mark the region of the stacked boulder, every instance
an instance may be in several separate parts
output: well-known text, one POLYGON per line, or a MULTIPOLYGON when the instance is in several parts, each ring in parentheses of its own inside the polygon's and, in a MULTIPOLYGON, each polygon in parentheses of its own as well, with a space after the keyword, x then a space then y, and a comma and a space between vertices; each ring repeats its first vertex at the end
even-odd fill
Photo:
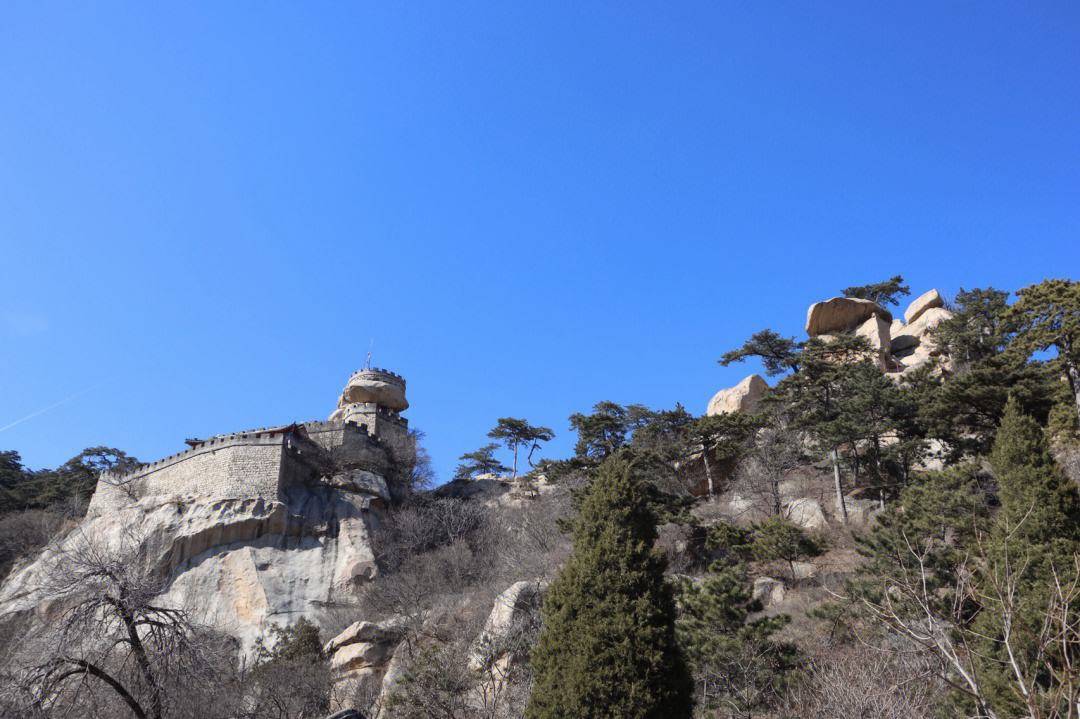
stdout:
POLYGON ((837 297, 811 305, 807 314, 806 331, 809 336, 827 341, 840 334, 854 334, 865 338, 875 352, 877 364, 885 372, 901 376, 926 364, 942 354, 932 340, 930 331, 943 321, 954 316, 944 306, 944 301, 937 289, 932 289, 911 302, 904 314, 904 320, 894 319, 891 313, 872 301, 857 298, 837 297))
POLYGON ((359 685, 381 687, 381 693, 386 695, 394 680, 392 668, 395 651, 404 634, 402 621, 392 620, 385 622, 358 621, 349 626, 325 645, 324 652, 329 659, 334 678, 332 697, 338 705, 347 703, 355 693, 359 685))
MULTIPOLYGON (((914 300, 904 313, 904 322, 894 321, 892 329, 892 352, 902 374, 924 365, 942 354, 934 342, 930 332, 942 322, 952 318, 953 314, 944 306, 944 301, 937 289, 932 289, 914 300)), ((947 362, 947 357, 942 357, 943 362, 947 362)))

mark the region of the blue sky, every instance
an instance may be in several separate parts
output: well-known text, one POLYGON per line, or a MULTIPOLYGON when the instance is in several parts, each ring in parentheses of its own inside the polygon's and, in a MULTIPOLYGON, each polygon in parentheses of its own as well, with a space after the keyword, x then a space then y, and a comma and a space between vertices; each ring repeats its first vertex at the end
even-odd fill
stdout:
POLYGON ((715 358, 763 326, 801 336, 806 306, 847 286, 904 273, 915 291, 991 285, 1011 289, 1080 268, 1080 3, 282 3, 4 3, 0 12, 0 427, 0 449, 18 449, 31 467, 54 466, 89 445, 108 443, 148 461, 181 449, 183 438, 324 416, 374 340, 375 361, 408 377, 412 425, 424 430, 440 476, 447 478, 459 453, 479 447, 497 416, 522 416, 558 432, 548 456, 570 452, 567 416, 604 399, 702 411, 710 395, 755 368, 717 366, 715 358))

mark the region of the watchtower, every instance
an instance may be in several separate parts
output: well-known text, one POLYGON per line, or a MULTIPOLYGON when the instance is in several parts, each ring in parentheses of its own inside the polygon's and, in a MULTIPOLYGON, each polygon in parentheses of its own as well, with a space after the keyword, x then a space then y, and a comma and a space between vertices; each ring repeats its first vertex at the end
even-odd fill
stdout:
POLYGON ((398 461, 410 461, 413 453, 413 442, 408 433, 408 420, 399 414, 410 406, 406 398, 406 382, 402 376, 385 369, 367 367, 352 374, 343 390, 336 410, 330 415, 329 420, 356 424, 365 427, 368 433, 384 444, 398 461))

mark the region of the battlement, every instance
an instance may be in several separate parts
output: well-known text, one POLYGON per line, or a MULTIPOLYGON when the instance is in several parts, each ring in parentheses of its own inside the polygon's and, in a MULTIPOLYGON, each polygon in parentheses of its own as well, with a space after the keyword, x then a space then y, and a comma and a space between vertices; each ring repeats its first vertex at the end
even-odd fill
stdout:
POLYGON ((409 462, 414 453, 412 437, 407 432, 408 421, 399 412, 408 406, 404 396, 405 379, 389 370, 365 369, 353 373, 345 392, 352 391, 357 399, 342 404, 329 420, 257 428, 202 438, 187 439, 188 448, 125 473, 102 472, 89 509, 98 513, 149 497, 197 497, 201 501, 231 499, 277 500, 283 487, 292 483, 312 481, 345 469, 362 469, 388 477, 396 464, 409 462))
POLYGON ((389 370, 381 368, 364 368, 355 371, 350 375, 350 379, 364 374, 379 375, 386 380, 398 384, 404 389, 406 385, 406 381, 401 375, 389 370))
POLYGON ((116 474, 110 471, 102 472, 100 476, 104 480, 117 484, 126 484, 140 477, 170 466, 206 452, 212 452, 228 447, 246 445, 280 445, 285 439, 287 434, 295 430, 296 425, 286 427, 263 428, 215 436, 206 440, 198 440, 188 449, 168 456, 150 463, 141 464, 136 469, 124 474, 116 474))

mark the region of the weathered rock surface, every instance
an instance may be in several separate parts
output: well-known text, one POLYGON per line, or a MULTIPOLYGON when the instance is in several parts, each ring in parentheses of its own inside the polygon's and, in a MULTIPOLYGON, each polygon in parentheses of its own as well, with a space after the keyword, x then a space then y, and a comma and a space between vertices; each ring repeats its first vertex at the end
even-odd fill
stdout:
POLYGON ((726 413, 743 412, 753 412, 769 387, 765 380, 755 373, 747 377, 733 387, 718 391, 709 402, 706 413, 710 416, 726 413))
POLYGON ((949 310, 939 307, 930 307, 921 312, 916 320, 904 326, 903 330, 894 339, 893 346, 895 351, 918 345, 927 340, 929 331, 942 322, 954 316, 949 310))
POLYGON ((520 647, 515 646, 513 639, 516 633, 527 631, 527 626, 538 614, 540 603, 547 584, 538 580, 516 582, 497 597, 483 629, 475 642, 469 658, 470 666, 475 670, 496 668, 504 676, 509 665, 521 658, 520 647))
POLYGON ((855 329, 855 335, 865 338, 870 346, 874 350, 878 366, 883 370, 887 371, 891 367, 890 358, 891 345, 890 332, 890 322, 877 315, 873 315, 855 329))
POLYGON ((809 498, 799 498, 784 503, 784 515, 794 524, 804 529, 820 529, 827 526, 827 521, 819 501, 809 498))
POLYGON ((854 298, 835 297, 828 300, 812 304, 808 310, 805 330, 810 337, 853 331, 873 316, 877 316, 888 323, 892 323, 892 314, 872 301, 854 298))
MULTIPOLYGON (((369 539, 369 497, 334 490, 328 487, 295 487, 279 501, 241 500, 200 501, 197 497, 147 497, 127 507, 88 517, 63 543, 70 548, 86 541, 107 551, 128 552, 136 548, 148 558, 153 569, 168 579, 159 603, 185 608, 202 622, 219 627, 239 639, 244 650, 250 652, 256 639, 273 623, 288 624, 303 616, 319 623, 321 612, 319 607, 351 591, 355 584, 374 575, 375 563, 369 539)), ((0 589, 0 615, 24 612, 48 613, 49 605, 40 603, 39 588, 52 565, 49 551, 10 576, 0 589)))
POLYGON ((904 323, 910 324, 920 317, 926 310, 934 308, 940 308, 944 307, 944 301, 939 292, 935 289, 931 289, 912 301, 904 313, 904 323))
POLYGON ((786 593, 786 587, 783 581, 769 577, 759 577, 753 582, 752 598, 761 602, 763 607, 768 607, 783 603, 786 593))

